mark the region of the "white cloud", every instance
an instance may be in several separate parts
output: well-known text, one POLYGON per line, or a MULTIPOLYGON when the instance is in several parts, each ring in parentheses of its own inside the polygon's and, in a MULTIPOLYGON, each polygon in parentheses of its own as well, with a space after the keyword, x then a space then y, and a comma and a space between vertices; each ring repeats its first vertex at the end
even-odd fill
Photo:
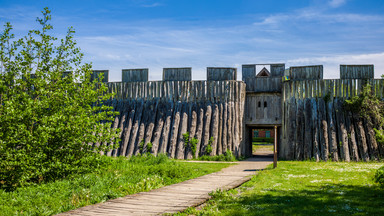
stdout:
POLYGON ((341 6, 345 4, 346 2, 346 0, 330 0, 329 5, 334 8, 340 7, 341 6))

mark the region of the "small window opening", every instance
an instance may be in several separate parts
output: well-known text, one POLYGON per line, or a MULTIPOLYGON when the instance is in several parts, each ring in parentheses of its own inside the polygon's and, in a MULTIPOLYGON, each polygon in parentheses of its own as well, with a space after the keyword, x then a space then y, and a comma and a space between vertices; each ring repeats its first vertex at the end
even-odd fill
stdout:
POLYGON ((267 102, 265 100, 264 105, 264 107, 267 107, 267 102))
POLYGON ((261 102, 259 100, 258 105, 258 107, 261 107, 261 102))

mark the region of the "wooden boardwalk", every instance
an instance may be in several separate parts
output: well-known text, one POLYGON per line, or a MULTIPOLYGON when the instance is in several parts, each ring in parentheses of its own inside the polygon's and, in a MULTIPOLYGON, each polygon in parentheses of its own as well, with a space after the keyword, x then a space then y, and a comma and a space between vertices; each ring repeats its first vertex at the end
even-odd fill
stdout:
POLYGON ((160 215, 166 213, 174 213, 185 210, 188 207, 200 205, 210 198, 209 193, 218 189, 227 190, 237 187, 250 179, 255 172, 263 169, 269 164, 273 162, 272 158, 251 158, 245 161, 242 161, 237 164, 224 169, 218 172, 210 174, 176 184, 167 186, 147 192, 144 192, 116 199, 110 200, 106 202, 88 206, 60 214, 62 216, 85 215, 83 216, 100 215, 160 215))

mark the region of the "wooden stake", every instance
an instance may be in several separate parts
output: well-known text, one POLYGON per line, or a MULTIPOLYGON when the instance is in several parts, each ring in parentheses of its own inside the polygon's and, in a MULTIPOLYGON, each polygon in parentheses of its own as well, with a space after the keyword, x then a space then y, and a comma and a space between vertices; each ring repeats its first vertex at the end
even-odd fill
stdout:
POLYGON ((274 129, 274 168, 278 167, 277 166, 277 127, 275 124, 274 129))

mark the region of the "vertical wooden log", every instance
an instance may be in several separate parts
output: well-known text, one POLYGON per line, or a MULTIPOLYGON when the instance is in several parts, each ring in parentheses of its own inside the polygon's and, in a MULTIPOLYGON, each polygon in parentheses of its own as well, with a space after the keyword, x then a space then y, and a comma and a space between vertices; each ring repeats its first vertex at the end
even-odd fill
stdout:
POLYGON ((325 102, 322 98, 318 98, 318 109, 320 125, 320 140, 321 152, 321 156, 322 160, 327 161, 328 161, 329 153, 329 148, 328 129, 327 116, 325 102))
POLYGON ((310 99, 306 98, 304 101, 304 108, 305 128, 305 135, 304 141, 305 139, 304 148, 304 160, 307 160, 312 158, 312 150, 313 146, 312 139, 312 123, 313 123, 311 118, 312 116, 312 112, 311 103, 310 99))
POLYGON ((203 141, 201 146, 201 150, 200 150, 203 156, 206 152, 206 148, 208 145, 210 137, 210 129, 211 117, 212 111, 211 104, 207 104, 204 119, 203 139, 203 141))
POLYGON ((136 140, 138 132, 142 117, 142 115, 144 108, 144 102, 142 99, 138 99, 140 100, 137 100, 135 117, 132 128, 132 132, 130 136, 130 138, 127 155, 128 157, 132 156, 133 153, 136 148, 136 140))
POLYGON ((182 108, 182 104, 181 102, 177 102, 175 109, 174 117, 172 125, 169 148, 168 150, 168 154, 170 158, 175 158, 177 143, 178 134, 180 121, 180 113, 182 108))
POLYGON ((228 143, 227 138, 228 132, 227 134, 228 117, 228 104, 226 101, 224 104, 223 116, 223 120, 222 139, 222 150, 224 153, 227 151, 228 143))
MULTIPOLYGON (((192 107, 190 121, 189 134, 190 140, 193 138, 195 138, 197 126, 197 113, 196 111, 197 107, 196 102, 192 102, 194 103, 190 104, 192 107)), ((191 143, 186 150, 185 160, 186 159, 191 159, 195 156, 192 151, 191 147, 191 143)))
MULTIPOLYGON (((121 140, 123 140, 124 133, 123 135, 126 120, 128 115, 127 110, 129 105, 128 101, 124 100, 121 100, 122 106, 121 104, 120 114, 121 116, 120 121, 118 127, 120 129, 119 138, 121 140)), ((113 156, 115 157, 120 155, 120 151, 122 146, 122 141, 120 141, 118 146, 117 149, 113 150, 112 155, 113 156)))
POLYGON ((297 101, 297 106, 296 125, 296 133, 297 133, 296 137, 297 137, 296 141, 295 158, 297 160, 302 160, 303 158, 304 146, 304 124, 305 126, 304 117, 304 112, 303 114, 304 108, 304 104, 302 100, 300 99, 298 100, 297 101))
MULTIPOLYGON (((149 114, 152 112, 153 108, 153 101, 148 101, 148 99, 145 103, 144 108, 145 106, 144 110, 140 124, 137 137, 135 144, 134 155, 136 155, 140 154, 140 145, 144 140, 143 152, 144 152, 146 144, 144 139, 146 126, 148 125, 149 119, 151 115, 149 114)), ((142 91, 144 95, 145 93, 145 89, 143 89, 142 91)))
MULTIPOLYGON (((148 113, 145 114, 148 116, 148 121, 146 125, 145 135, 144 140, 144 152, 148 152, 149 148, 148 150, 147 144, 151 142, 153 133, 155 127, 157 112, 158 114, 158 109, 159 99, 155 99, 155 100, 151 105, 148 113)), ((154 154, 153 153, 153 142, 152 145, 152 149, 150 149, 150 153, 154 154)), ((153 94, 154 94, 154 89, 150 89, 150 93, 153 94)))
MULTIPOLYGON (((114 99, 113 98, 112 103, 113 111, 117 111, 118 112, 120 108, 121 104, 118 100, 114 99)), ((120 115, 116 115, 114 121, 111 126, 111 128, 116 129, 118 126, 121 115, 119 114, 120 115)), ((111 156, 112 154, 112 150, 114 149, 112 149, 110 150, 105 153, 107 156, 111 156)), ((104 143, 108 146, 110 146, 114 144, 113 142, 107 142, 109 143, 104 143)))
POLYGON ((179 134, 177 140, 178 140, 177 145, 177 149, 176 158, 179 159, 184 159, 185 155, 185 143, 183 135, 187 132, 188 126, 188 118, 189 118, 188 114, 188 110, 189 108, 188 103, 184 102, 183 103, 179 129, 179 134))
POLYGON ((342 109, 342 101, 341 101, 337 99, 335 101, 335 113, 338 125, 339 137, 340 151, 341 159, 347 162, 350 162, 350 156, 348 142, 348 135, 345 124, 344 113, 342 109))
POLYGON ((227 149, 228 149, 232 152, 234 152, 233 143, 233 133, 234 135, 233 121, 235 121, 233 111, 233 102, 229 102, 228 107, 228 113, 229 117, 228 122, 228 145, 227 149))
POLYGON ((329 137, 330 150, 331 156, 333 161, 339 161, 337 146, 337 137, 335 124, 334 115, 333 101, 328 101, 327 106, 327 119, 329 124, 328 133, 329 131, 328 139, 329 137))
POLYGON ((317 104, 316 99, 312 98, 311 101, 312 113, 311 111, 312 116, 312 120, 313 144, 313 156, 317 162, 320 160, 320 156, 319 137, 319 126, 318 119, 317 104))
POLYGON ((166 113, 163 130, 162 133, 160 145, 158 153, 160 154, 164 154, 168 152, 169 140, 170 133, 173 120, 173 117, 174 109, 176 109, 175 104, 171 101, 173 100, 170 100, 166 102, 166 113))
POLYGON ((164 101, 159 101, 158 104, 156 119, 156 125, 152 139, 152 151, 151 153, 156 156, 157 154, 161 152, 160 144, 160 140, 164 124, 164 118, 166 111, 166 106, 164 103, 164 101))
POLYGON ((351 159, 354 161, 360 161, 360 157, 359 157, 357 144, 355 130, 353 124, 352 114, 353 113, 349 112, 344 116, 346 117, 346 121, 347 133, 349 134, 348 139, 349 137, 349 144, 351 151, 351 159))
POLYGON ((297 128, 296 121, 296 114, 297 110, 296 105, 296 101, 294 97, 293 97, 289 99, 289 104, 288 102, 284 102, 284 104, 288 105, 288 111, 285 116, 286 116, 286 120, 285 124, 287 124, 288 125, 287 130, 287 139, 288 143, 287 156, 287 160, 291 160, 295 159, 295 153, 296 145, 295 145, 297 141, 295 138, 297 138, 296 133, 296 126, 297 128))
POLYGON ((199 104, 201 105, 198 108, 198 116, 196 130, 196 134, 195 136, 197 140, 195 156, 195 158, 198 158, 200 152, 202 140, 203 129, 204 123, 204 118, 205 114, 204 112, 204 108, 203 104, 199 104))
POLYGON ((369 152, 371 160, 378 160, 379 157, 378 152, 378 148, 375 136, 375 133, 373 129, 373 124, 371 118, 366 118, 364 119, 364 123, 367 139, 369 152))
POLYGON ((352 114, 356 132, 357 138, 357 143, 359 150, 361 159, 365 161, 369 161, 370 160, 369 157, 368 149, 366 136, 363 124, 363 121, 358 114, 352 114))
POLYGON ((122 144, 120 152, 120 156, 126 156, 128 148, 128 145, 131 133, 132 126, 135 118, 135 112, 136 102, 130 100, 129 103, 129 110, 128 108, 129 114, 127 120, 127 122, 123 130, 124 137, 122 140, 122 144))
POLYGON ((223 125, 222 127, 223 121, 223 105, 221 102, 219 105, 219 109, 218 122, 219 120, 218 127, 218 136, 217 151, 217 155, 221 155, 223 153, 222 146, 222 133, 223 125))
POLYGON ((211 156, 215 156, 217 152, 218 134, 218 130, 219 114, 219 109, 217 104, 214 104, 213 106, 213 110, 211 124, 210 130, 211 132, 211 137, 213 137, 212 148, 211 156))

